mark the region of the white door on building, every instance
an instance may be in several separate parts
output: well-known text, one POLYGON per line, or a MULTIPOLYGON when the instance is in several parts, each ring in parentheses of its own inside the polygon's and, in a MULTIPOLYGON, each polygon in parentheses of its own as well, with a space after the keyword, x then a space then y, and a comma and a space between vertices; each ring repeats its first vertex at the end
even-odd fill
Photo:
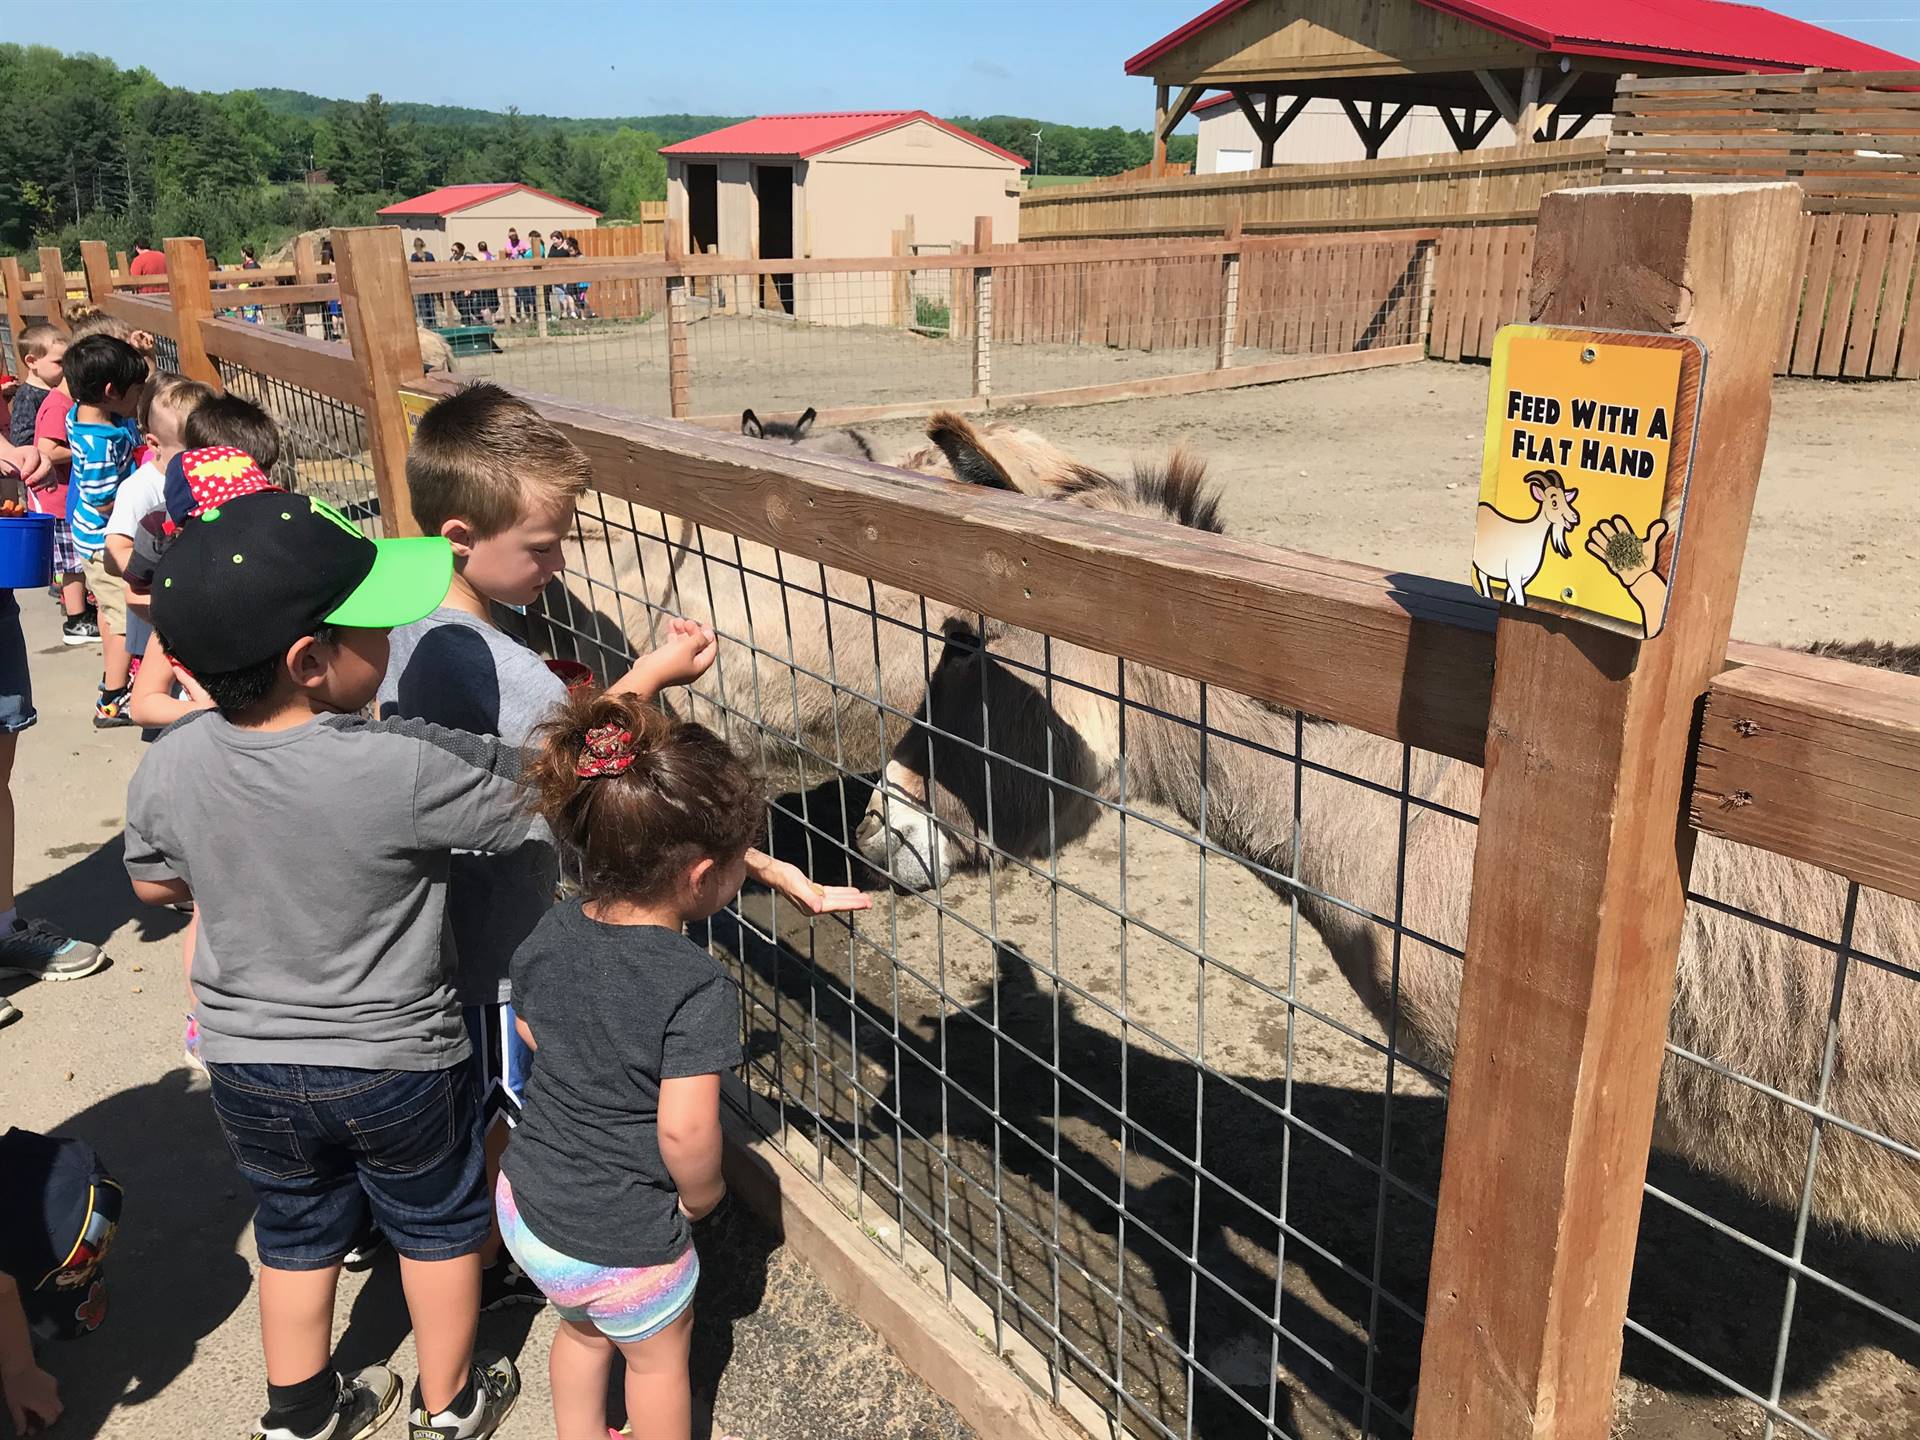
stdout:
POLYGON ((1231 149, 1223 148, 1216 151, 1216 173, 1250 171, 1255 168, 1255 152, 1251 149, 1231 149))

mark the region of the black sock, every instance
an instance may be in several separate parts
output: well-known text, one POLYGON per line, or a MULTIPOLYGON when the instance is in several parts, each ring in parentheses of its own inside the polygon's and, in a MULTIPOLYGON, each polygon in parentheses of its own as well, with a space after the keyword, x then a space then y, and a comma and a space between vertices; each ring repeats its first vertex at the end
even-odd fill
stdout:
POLYGON ((318 1433, 333 1413, 339 1395, 339 1380, 334 1369, 326 1368, 304 1382, 285 1386, 268 1384, 269 1409, 263 1420, 268 1427, 289 1429, 299 1434, 318 1433))
MULTIPOLYGON (((431 1415, 451 1413, 463 1417, 468 1416, 473 1409, 476 1395, 474 1370, 470 1365, 463 1387, 448 1404, 437 1411, 427 1412, 431 1415)), ((414 1408, 423 1411, 427 1409, 417 1378, 414 1389, 414 1408)))

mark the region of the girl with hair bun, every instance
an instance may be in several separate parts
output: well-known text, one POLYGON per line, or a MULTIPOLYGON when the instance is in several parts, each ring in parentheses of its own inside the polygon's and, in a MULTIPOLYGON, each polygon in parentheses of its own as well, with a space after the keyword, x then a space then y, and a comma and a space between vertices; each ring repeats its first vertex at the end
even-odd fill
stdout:
POLYGON ((604 1440, 607 1382, 616 1351, 624 1358, 626 1408, 636 1440, 688 1440, 692 1425, 688 1353, 698 1263, 690 1229, 722 1201, 719 1076, 742 1062, 738 996, 722 965, 684 936, 682 927, 722 910, 751 875, 815 913, 866 908, 870 898, 854 888, 814 886, 801 872, 752 848, 765 825, 766 801, 748 765, 717 735, 629 695, 593 693, 575 696, 536 736, 539 748, 529 775, 538 807, 579 878, 581 895, 550 910, 514 957, 511 974, 519 1034, 536 1051, 521 1121, 506 1152, 495 1195, 502 1235, 513 1257, 563 1318, 549 1357, 556 1433, 560 1440, 604 1440))

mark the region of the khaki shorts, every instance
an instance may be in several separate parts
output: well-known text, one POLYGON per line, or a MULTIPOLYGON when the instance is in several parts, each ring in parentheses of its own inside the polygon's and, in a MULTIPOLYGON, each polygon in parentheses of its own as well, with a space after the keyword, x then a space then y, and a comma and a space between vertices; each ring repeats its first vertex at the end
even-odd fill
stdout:
POLYGON ((97 602, 99 620, 103 628, 124 636, 126 630, 126 592, 123 578, 109 572, 105 563, 105 551, 83 558, 84 576, 97 602))

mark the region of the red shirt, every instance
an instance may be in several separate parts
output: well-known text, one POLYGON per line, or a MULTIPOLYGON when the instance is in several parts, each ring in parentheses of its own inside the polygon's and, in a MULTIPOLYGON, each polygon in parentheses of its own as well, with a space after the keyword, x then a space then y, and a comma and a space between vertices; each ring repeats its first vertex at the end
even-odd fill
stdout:
MULTIPOLYGON (((64 447, 68 445, 66 420, 73 403, 69 396, 57 388, 47 394, 37 411, 34 435, 36 446, 42 439, 51 440, 64 447)), ((65 520, 67 516, 69 465, 64 463, 53 467, 47 480, 31 487, 31 500, 35 510, 65 520)))
MULTIPOLYGON (((164 276, 167 272, 166 258, 163 251, 153 250, 142 250, 131 260, 128 273, 135 276, 159 275, 164 276)), ((135 293, 144 294, 166 293, 165 287, 142 287, 135 293)))

